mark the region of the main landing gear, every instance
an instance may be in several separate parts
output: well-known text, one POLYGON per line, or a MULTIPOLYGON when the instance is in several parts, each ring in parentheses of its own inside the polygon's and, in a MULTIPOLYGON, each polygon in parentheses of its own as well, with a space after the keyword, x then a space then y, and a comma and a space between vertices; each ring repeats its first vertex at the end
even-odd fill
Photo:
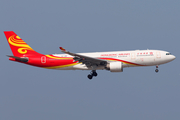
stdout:
POLYGON ((158 71, 159 73, 158 66, 157 64, 155 72, 158 73, 158 71))
POLYGON ((92 77, 95 76, 96 77, 98 75, 96 71, 97 70, 92 70, 91 72, 87 77, 90 79, 94 78, 92 77))

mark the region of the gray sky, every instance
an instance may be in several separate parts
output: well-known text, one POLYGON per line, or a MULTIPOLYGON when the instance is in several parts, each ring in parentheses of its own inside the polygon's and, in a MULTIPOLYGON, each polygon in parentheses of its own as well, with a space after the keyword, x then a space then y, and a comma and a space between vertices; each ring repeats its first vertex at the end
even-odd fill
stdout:
POLYGON ((162 120, 180 120, 180 106, 179 102, 180 82, 179 60, 180 28, 180 0, 153 0, 149 1, 139 0, 91 0, 87 1, 83 0, 1 0, 0 7, 0 25, 1 53, 0 72, 1 76, 0 83, 0 120, 93 120, 162 120), (145 67, 125 68, 123 73, 113 73, 106 71, 98 71, 99 76, 90 81, 86 78, 90 71, 60 71, 43 69, 9 61, 6 55, 12 55, 11 51, 3 32, 7 30, 13 30, 35 50, 43 54, 60 53, 59 47, 61 46, 73 52, 96 52, 122 50, 149 49, 156 49, 169 51, 177 57, 173 62, 158 67, 160 71, 157 75, 154 71, 156 66, 150 67, 145 67))

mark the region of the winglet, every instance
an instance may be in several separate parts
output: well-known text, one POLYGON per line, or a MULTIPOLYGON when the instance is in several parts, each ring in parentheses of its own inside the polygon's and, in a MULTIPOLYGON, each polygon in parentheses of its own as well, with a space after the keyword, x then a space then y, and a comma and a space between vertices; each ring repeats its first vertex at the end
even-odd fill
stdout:
POLYGON ((61 50, 65 52, 66 51, 63 47, 59 47, 61 50))

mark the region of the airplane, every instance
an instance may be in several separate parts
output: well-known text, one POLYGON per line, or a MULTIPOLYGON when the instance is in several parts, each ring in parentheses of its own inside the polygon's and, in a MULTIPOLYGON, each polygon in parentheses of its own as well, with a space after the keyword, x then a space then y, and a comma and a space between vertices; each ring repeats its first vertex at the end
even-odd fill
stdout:
POLYGON ((29 65, 48 69, 65 70, 91 70, 91 73, 87 76, 90 80, 98 75, 96 71, 97 70, 107 70, 111 72, 123 72, 123 69, 127 67, 135 67, 142 66, 140 67, 151 66, 156 66, 155 72, 157 73, 159 71, 158 68, 159 65, 167 63, 175 59, 176 57, 169 52, 160 50, 148 50, 150 49, 145 50, 123 51, 102 52, 84 53, 72 53, 61 47, 60 46, 60 50, 66 54, 51 54, 47 55, 41 54, 32 49, 29 45, 20 38, 17 34, 12 31, 4 31, 4 33, 6 37, 10 47, 13 54, 14 55, 7 55, 9 58, 9 60, 22 63, 29 65))

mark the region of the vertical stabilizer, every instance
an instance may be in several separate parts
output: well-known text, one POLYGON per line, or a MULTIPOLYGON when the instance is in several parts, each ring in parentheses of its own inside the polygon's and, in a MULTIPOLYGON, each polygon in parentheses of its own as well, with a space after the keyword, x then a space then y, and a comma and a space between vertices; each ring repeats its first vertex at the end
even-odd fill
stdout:
POLYGON ((35 51, 25 42, 18 36, 12 31, 4 31, 4 33, 6 37, 12 51, 13 55, 19 57, 23 56, 36 55, 41 55, 35 51))

